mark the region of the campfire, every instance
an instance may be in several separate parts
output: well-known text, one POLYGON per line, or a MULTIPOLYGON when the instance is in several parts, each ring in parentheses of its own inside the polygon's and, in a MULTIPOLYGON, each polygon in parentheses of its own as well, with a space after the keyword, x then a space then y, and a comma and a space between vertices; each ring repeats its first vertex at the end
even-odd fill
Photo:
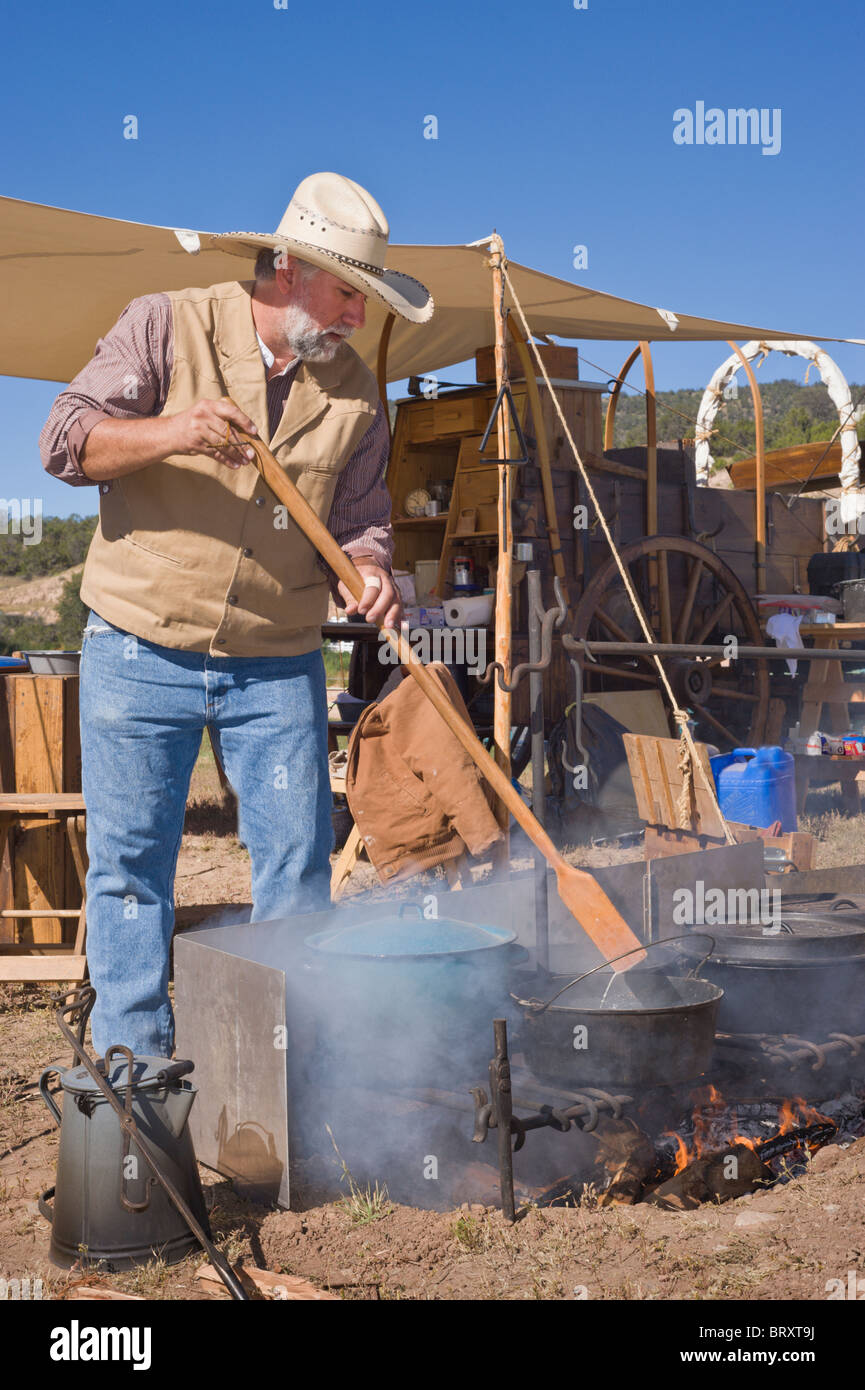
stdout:
POLYGON ((802 1171, 811 1154, 838 1134, 837 1122, 799 1097, 728 1103, 718 1089, 711 1084, 693 1093, 693 1111, 680 1131, 665 1131, 656 1147, 657 1171, 649 1199, 662 1206, 689 1207, 706 1200, 726 1201, 756 1187, 787 1179, 802 1171))

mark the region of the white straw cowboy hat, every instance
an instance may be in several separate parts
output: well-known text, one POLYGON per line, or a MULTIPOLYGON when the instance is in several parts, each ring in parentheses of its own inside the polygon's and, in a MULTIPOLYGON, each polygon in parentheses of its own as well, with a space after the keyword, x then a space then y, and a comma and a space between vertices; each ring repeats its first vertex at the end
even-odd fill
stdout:
POLYGON ((265 248, 280 250, 324 269, 369 295, 374 295, 395 313, 415 324, 431 319, 434 299, 426 288, 411 276, 383 268, 390 228, 382 210, 370 193, 346 177, 330 172, 311 174, 298 185, 274 235, 239 232, 213 235, 210 240, 212 248, 247 258, 265 248))

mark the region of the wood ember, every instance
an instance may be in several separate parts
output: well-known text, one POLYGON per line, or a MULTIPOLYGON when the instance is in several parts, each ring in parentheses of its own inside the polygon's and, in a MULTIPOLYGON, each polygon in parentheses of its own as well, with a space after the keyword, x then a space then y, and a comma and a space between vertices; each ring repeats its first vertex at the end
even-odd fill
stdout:
POLYGON ((610 1180, 599 1200, 600 1205, 630 1205, 640 1200, 645 1184, 655 1169, 656 1158, 654 1147, 650 1139, 632 1120, 625 1118, 616 1120, 608 1116, 601 1116, 593 1133, 599 1143, 599 1151, 594 1161, 610 1175, 610 1180))
POLYGON ((704 1155, 691 1161, 679 1172, 646 1195, 646 1200, 668 1210, 690 1210, 707 1201, 727 1202, 753 1190, 759 1183, 772 1182, 773 1176, 756 1150, 745 1144, 735 1143, 725 1150, 704 1155))

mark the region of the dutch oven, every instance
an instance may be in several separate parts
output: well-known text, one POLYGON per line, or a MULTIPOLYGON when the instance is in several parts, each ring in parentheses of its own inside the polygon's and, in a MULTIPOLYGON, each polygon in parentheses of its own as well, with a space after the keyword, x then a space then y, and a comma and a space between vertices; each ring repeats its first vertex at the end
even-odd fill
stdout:
POLYGON ((566 983, 542 971, 528 982, 542 997, 517 999, 522 1015, 518 1040, 528 1067, 539 1079, 574 1089, 581 1085, 647 1087, 693 1080, 705 1071, 711 1059, 718 1009, 723 991, 717 985, 699 977, 664 974, 667 1002, 657 1007, 647 1007, 635 996, 632 980, 612 972, 605 963, 566 983))
POLYGON ((527 955, 510 928, 443 918, 426 918, 418 905, 404 905, 399 914, 319 932, 305 940, 309 954, 305 978, 315 1025, 316 1042, 311 1059, 313 1075, 320 1084, 360 1084, 449 1087, 484 1077, 493 1049, 492 1018, 508 1014, 508 977, 510 969, 527 955))
POLYGON ((865 1033, 865 917, 861 913, 833 912, 819 914, 784 911, 776 925, 713 925, 714 949, 704 968, 705 975, 725 990, 717 1024, 722 1031, 746 1033, 788 1033, 819 1041, 833 1031, 865 1033))

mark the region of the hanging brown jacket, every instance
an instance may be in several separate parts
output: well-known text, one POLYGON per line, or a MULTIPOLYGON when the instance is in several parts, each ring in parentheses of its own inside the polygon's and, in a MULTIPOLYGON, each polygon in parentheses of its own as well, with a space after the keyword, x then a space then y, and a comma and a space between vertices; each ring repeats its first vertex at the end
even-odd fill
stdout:
MULTIPOLYGON (((383 882, 392 883, 457 857, 466 850, 477 856, 503 837, 491 808, 489 794, 473 761, 413 679, 406 676, 391 694, 363 711, 349 740, 346 782, 348 804, 371 861, 383 882)), ((470 724, 468 712, 454 680, 446 666, 434 662, 427 667, 462 718, 470 724)))

